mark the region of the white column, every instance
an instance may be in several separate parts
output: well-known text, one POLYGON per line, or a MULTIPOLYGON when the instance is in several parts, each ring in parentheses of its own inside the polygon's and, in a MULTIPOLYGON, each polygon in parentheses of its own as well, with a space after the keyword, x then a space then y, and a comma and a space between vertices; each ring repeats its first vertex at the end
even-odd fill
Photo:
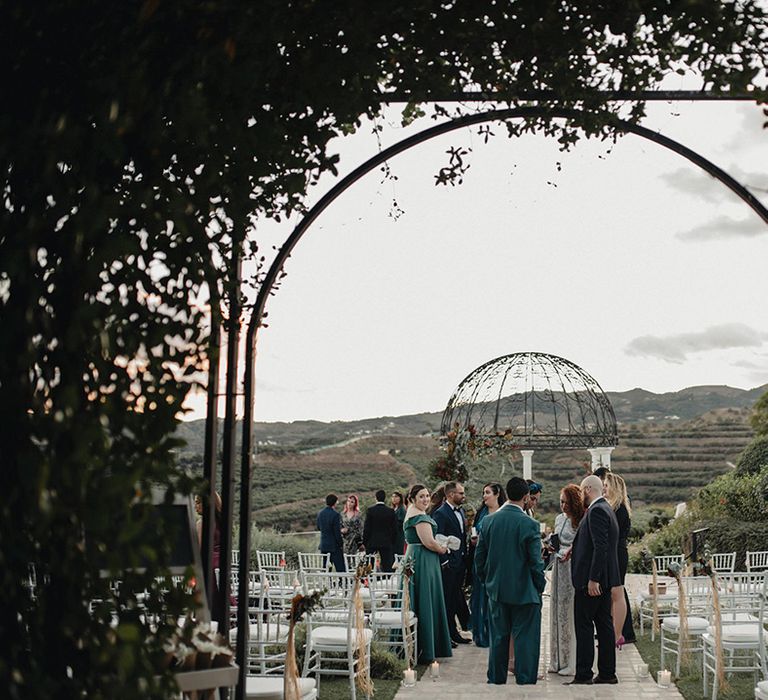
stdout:
POLYGON ((605 447, 587 448, 591 456, 591 468, 593 472, 600 467, 605 467, 610 469, 611 465, 611 453, 615 448, 612 446, 603 446, 605 447))
POLYGON ((523 479, 532 479, 532 456, 535 450, 521 450, 520 452, 523 457, 523 479))
POLYGON ((610 469, 611 467, 611 453, 615 448, 612 446, 606 446, 597 448, 599 452, 600 457, 600 461, 603 466, 610 469))

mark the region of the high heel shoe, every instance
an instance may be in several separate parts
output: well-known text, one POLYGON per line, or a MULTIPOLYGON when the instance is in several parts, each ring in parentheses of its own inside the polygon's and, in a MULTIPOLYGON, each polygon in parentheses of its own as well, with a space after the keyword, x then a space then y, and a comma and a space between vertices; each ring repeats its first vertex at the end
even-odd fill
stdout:
POLYGON ((625 643, 625 639, 623 635, 622 635, 616 640, 615 645, 617 650, 621 651, 625 643))

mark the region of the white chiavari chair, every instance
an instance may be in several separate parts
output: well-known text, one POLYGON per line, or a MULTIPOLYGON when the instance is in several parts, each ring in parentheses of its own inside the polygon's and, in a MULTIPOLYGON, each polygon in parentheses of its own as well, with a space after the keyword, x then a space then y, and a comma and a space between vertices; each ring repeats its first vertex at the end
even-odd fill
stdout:
POLYGON ((319 695, 320 689, 320 679, 323 674, 348 676, 350 685, 350 698, 356 700, 356 679, 362 670, 360 661, 363 656, 366 661, 366 671, 370 674, 370 647, 373 634, 369 627, 363 627, 359 636, 355 622, 354 575, 350 573, 314 573, 308 572, 303 574, 303 583, 305 595, 318 591, 324 591, 322 598, 322 607, 307 615, 307 636, 303 676, 315 675, 319 695), (361 646, 365 646, 365 653, 361 654, 361 646))

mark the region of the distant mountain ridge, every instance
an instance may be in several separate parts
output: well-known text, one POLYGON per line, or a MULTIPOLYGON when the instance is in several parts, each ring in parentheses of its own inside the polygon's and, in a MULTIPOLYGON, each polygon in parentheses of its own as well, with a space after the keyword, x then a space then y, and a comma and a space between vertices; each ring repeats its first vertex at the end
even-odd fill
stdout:
MULTIPOLYGON (((313 420, 286 422, 255 422, 254 434, 256 445, 309 448, 338 443, 358 436, 371 435, 383 435, 418 436, 439 432, 443 411, 396 416, 388 416, 347 421, 324 422, 313 420)), ((713 410, 733 408, 737 409, 750 408, 768 389, 766 385, 747 390, 718 385, 689 387, 678 391, 658 394, 639 388, 623 392, 606 392, 619 423, 641 423, 647 421, 688 420, 713 410)), ((204 420, 182 422, 177 432, 177 436, 187 441, 187 447, 182 449, 183 453, 203 454, 204 420)))

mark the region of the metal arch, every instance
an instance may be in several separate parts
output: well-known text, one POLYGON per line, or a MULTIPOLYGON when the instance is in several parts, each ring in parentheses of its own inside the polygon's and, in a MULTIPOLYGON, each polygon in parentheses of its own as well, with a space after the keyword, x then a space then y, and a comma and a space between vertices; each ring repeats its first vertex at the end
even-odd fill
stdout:
MULTIPOLYGON (((579 110, 530 106, 494 110, 456 118, 429 128, 404 139, 375 155, 343 178, 322 197, 308 212, 286 240, 269 269, 260 288, 247 330, 244 381, 244 409, 241 448, 240 523, 250 521, 251 451, 256 341, 257 331, 261 324, 267 300, 287 259, 298 242, 310 226, 333 201, 358 180, 391 158, 430 139, 465 127, 491 121, 503 121, 518 118, 578 119, 582 114, 579 110)), ((665 147, 686 158, 720 181, 740 198, 768 225, 768 210, 738 181, 706 158, 676 141, 646 128, 617 118, 612 125, 620 131, 635 134, 665 147)), ((240 577, 238 590, 237 661, 240 666, 240 675, 237 687, 237 699, 244 698, 248 625, 247 613, 248 577, 240 577)), ((250 552, 250 527, 240 526, 239 548, 241 552, 250 552)), ((223 552, 227 558, 230 552, 223 552)))

